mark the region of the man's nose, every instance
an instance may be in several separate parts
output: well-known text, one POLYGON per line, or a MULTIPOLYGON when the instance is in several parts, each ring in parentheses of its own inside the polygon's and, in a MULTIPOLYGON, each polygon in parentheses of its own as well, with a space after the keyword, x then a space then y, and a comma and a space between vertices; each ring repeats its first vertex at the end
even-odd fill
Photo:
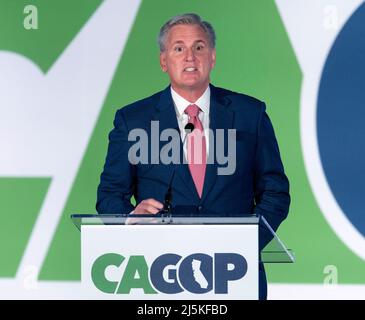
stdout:
POLYGON ((187 49, 186 52, 186 58, 185 56, 186 61, 193 61, 195 60, 195 56, 194 51, 191 47, 190 49, 187 49))

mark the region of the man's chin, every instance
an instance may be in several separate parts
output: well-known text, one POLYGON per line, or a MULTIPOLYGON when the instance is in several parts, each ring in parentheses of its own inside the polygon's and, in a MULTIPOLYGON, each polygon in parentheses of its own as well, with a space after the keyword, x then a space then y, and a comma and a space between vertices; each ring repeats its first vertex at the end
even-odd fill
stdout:
POLYGON ((181 89, 189 91, 193 91, 205 89, 209 83, 210 82, 206 83, 204 81, 204 83, 197 81, 192 81, 190 82, 185 82, 181 87, 181 89))

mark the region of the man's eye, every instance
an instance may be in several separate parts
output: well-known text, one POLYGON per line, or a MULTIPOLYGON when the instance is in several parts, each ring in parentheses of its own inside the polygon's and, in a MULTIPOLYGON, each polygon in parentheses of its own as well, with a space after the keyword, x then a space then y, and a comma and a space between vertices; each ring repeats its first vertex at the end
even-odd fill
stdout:
POLYGON ((175 50, 177 52, 182 52, 183 50, 183 48, 181 47, 175 47, 174 51, 175 50))
POLYGON ((204 49, 204 46, 202 45, 197 45, 196 47, 196 51, 200 51, 204 49))

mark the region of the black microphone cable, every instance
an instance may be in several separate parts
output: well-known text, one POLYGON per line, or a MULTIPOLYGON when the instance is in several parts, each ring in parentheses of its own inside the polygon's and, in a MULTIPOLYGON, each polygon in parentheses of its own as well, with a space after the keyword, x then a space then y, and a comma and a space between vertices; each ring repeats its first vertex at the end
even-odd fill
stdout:
MULTIPOLYGON (((175 172, 175 164, 174 167, 173 172, 168 185, 168 189, 165 195, 164 204, 161 214, 162 217, 170 217, 171 219, 172 199, 172 182, 174 178, 175 172)), ((186 134, 182 142, 182 146, 184 147, 184 144, 187 137, 194 129, 195 128, 193 124, 189 122, 185 125, 184 129, 186 134)))

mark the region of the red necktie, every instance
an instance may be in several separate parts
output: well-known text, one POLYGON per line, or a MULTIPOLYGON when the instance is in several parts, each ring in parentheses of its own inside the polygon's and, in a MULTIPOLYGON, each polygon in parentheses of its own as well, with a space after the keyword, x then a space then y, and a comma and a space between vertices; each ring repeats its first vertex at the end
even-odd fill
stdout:
POLYGON ((197 105, 193 104, 185 108, 185 112, 189 117, 189 122, 194 125, 194 129, 192 133, 188 134, 187 141, 187 153, 189 169, 196 187, 198 194, 201 199, 203 189, 206 167, 206 142, 204 134, 204 130, 201 122, 198 116, 200 109, 197 105))

